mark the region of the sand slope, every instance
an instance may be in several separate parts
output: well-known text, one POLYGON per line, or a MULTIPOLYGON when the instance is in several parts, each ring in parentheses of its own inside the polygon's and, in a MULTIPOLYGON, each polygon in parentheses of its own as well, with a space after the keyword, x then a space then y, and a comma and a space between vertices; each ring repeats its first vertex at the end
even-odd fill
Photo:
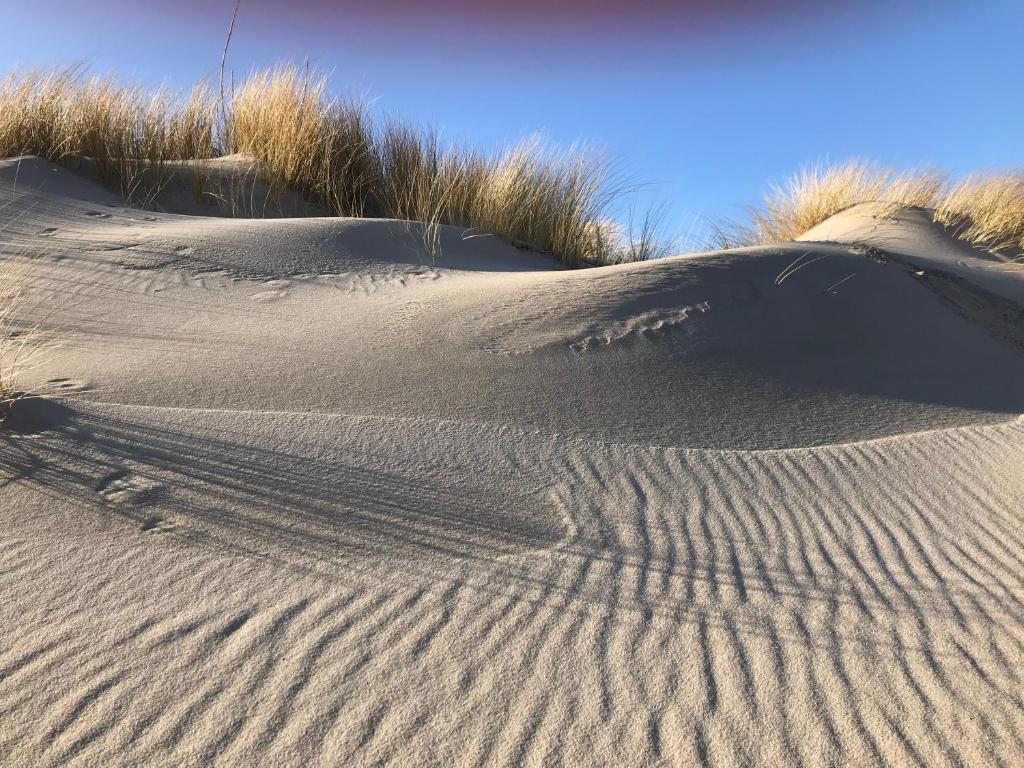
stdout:
POLYGON ((22 318, 62 330, 68 345, 35 379, 65 396, 23 407, 0 450, 0 707, 0 764, 302 765, 317 764, 1013 765, 1024 756, 1024 525, 1024 359, 1015 348, 1013 317, 1002 323, 927 282, 896 251, 884 259, 858 245, 809 243, 578 272, 557 271, 541 256, 446 229, 439 261, 426 256, 415 227, 386 222, 219 220, 125 210, 85 183, 33 160, 11 190, 12 164, 1 167, 0 240, 9 262, 32 263, 22 318))

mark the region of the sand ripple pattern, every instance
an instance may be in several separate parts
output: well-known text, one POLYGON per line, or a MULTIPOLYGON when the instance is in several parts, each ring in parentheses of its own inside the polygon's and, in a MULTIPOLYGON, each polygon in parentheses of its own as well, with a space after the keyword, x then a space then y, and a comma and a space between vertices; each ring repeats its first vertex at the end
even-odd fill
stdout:
MULTIPOLYGON (((89 482, 119 465, 114 438, 133 411, 63 480, 47 468, 64 437, 11 440, 0 451, 1 499, 17 501, 18 520, 5 515, 0 550, 0 762, 6 765, 308 765, 312 764, 613 765, 1017 765, 1024 754, 1024 422, 919 434, 877 441, 789 451, 737 452, 608 445, 487 427, 338 419, 339 442, 351 453, 371 435, 404 443, 411 457, 428 445, 480 481, 512 474, 546 501, 521 506, 496 487, 490 515, 506 529, 517 509, 523 511, 521 546, 451 548, 426 524, 398 555, 335 545, 383 538, 387 520, 405 519, 397 498, 363 499, 364 515, 356 524, 321 507, 316 522, 284 504, 276 517, 236 510, 227 476, 244 470, 257 486, 261 472, 279 487, 328 481, 334 454, 320 446, 304 464, 282 461, 303 451, 294 444, 278 453, 202 452, 197 430, 165 426, 166 439, 192 453, 138 460, 130 472, 165 489, 146 500, 145 515, 177 515, 177 529, 153 537, 123 508, 106 504, 89 482), (54 520, 52 490, 82 489, 78 519, 54 520), (175 495, 175 474, 217 501, 208 508, 175 495), (461 454, 470 444, 488 465, 482 470, 461 454)), ((440 512, 446 500, 407 488, 406 504, 440 512)), ((99 433, 95 413, 77 425, 99 433)))

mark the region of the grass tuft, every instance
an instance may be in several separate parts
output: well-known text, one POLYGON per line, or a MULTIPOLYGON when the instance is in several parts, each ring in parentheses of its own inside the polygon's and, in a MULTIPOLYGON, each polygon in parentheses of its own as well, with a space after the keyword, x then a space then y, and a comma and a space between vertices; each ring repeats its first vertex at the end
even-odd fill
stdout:
POLYGON ((934 207, 945 184, 945 177, 932 171, 902 174, 868 163, 852 162, 835 166, 818 166, 803 170, 782 185, 771 187, 761 206, 750 208, 748 212, 749 221, 745 223, 727 223, 717 227, 714 237, 720 247, 741 247, 791 241, 832 216, 855 205, 866 202, 886 203, 886 210, 893 211, 909 207, 934 207))
POLYGON ((24 297, 22 287, 23 281, 6 261, 0 264, 0 429, 4 425, 11 410, 19 400, 31 394, 18 387, 22 377, 36 367, 46 362, 57 346, 54 338, 35 327, 27 327, 15 319, 15 312, 20 306, 24 297))
POLYGON ((993 249, 1024 249, 1024 172, 972 177, 950 184, 944 175, 933 171, 898 174, 882 167, 860 162, 802 170, 782 186, 772 187, 761 206, 749 209, 748 222, 720 224, 713 235, 717 245, 726 248, 769 244, 794 240, 833 215, 860 203, 882 203, 875 215, 886 216, 907 208, 921 208, 931 210, 935 222, 950 228, 957 237, 978 246, 993 249))
POLYGON ((0 82, 0 157, 34 154, 59 163, 82 157, 90 158, 102 178, 117 185, 127 201, 145 204, 166 177, 167 161, 209 158, 214 150, 215 105, 210 90, 201 83, 186 98, 165 89, 150 93, 138 87, 120 85, 112 78, 90 77, 82 67, 74 66, 56 70, 13 73, 0 82))
POLYGON ((973 244, 995 250, 1012 249, 1024 252, 1024 173, 969 177, 950 187, 936 208, 934 220, 950 228, 961 238, 973 244))

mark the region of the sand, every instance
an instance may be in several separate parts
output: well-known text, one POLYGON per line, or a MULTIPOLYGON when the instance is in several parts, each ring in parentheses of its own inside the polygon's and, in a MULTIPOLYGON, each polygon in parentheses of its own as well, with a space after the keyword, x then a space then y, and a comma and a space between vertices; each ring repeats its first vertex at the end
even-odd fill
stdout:
POLYGON ((1019 310, 1024 271, 965 246, 913 213, 880 223, 867 210, 844 213, 803 242, 575 271, 490 237, 443 228, 440 257, 430 258, 418 224, 332 219, 243 220, 181 213, 131 210, 86 179, 29 157, 0 163, 0 249, 8 263, 30 266, 19 320, 58 332, 65 346, 25 382, 50 396, 22 404, 0 446, 0 765, 81 765, 1014 765, 1024 760, 1024 371, 1019 310))

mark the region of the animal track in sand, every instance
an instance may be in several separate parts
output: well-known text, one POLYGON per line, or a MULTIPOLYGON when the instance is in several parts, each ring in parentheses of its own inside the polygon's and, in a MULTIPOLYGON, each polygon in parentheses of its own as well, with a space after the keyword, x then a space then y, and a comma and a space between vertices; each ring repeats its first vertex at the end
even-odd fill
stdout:
POLYGON ((85 212, 86 217, 87 216, 99 218, 111 218, 111 214, 103 212, 90 210, 85 212))
POLYGON ((177 527, 173 521, 164 518, 157 515, 147 517, 142 523, 141 531, 148 533, 157 534, 171 532, 177 527))
POLYGON ((59 230, 54 227, 49 227, 41 230, 38 234, 39 236, 46 237, 52 236, 54 234, 59 230))
POLYGON ((80 380, 65 378, 55 378, 45 381, 45 390, 54 391, 62 393, 71 392, 77 392, 85 390, 87 387, 86 383, 80 380))
POLYGON ((159 484, 125 470, 111 474, 99 484, 96 490, 107 503, 118 506, 144 503, 159 488, 159 484))
POLYGON ((673 308, 651 310, 613 323, 603 330, 590 333, 570 344, 570 348, 575 351, 584 352, 599 346, 606 346, 634 335, 642 335, 661 332, 689 319, 692 312, 699 311, 702 315, 710 311, 710 303, 705 301, 695 305, 673 308))

